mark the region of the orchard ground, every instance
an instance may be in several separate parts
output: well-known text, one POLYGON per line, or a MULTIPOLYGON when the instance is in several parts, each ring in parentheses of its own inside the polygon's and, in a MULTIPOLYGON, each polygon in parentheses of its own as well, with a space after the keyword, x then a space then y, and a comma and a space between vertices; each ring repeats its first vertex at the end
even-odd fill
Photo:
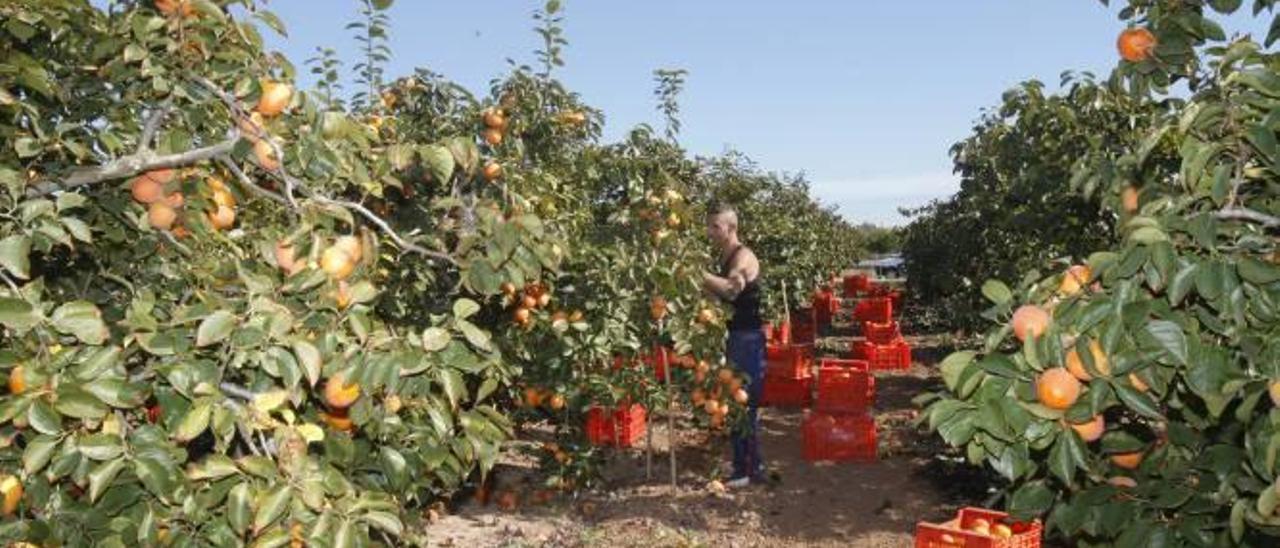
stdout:
MULTIPOLYGON (((515 511, 503 511, 495 504, 481 505, 474 497, 462 498, 426 530, 434 546, 911 546, 917 520, 940 521, 964 505, 983 505, 999 478, 964 463, 961 454, 912 424, 918 410, 911 400, 919 394, 943 388, 936 364, 954 348, 950 335, 906 335, 913 349, 913 365, 909 370, 877 373, 875 414, 880 458, 874 463, 811 463, 804 460, 801 432, 802 408, 761 408, 761 440, 771 477, 771 483, 717 494, 708 488, 709 480, 723 475, 730 465, 727 440, 694 425, 687 416, 677 422, 675 434, 680 466, 677 490, 670 487, 666 450, 672 438, 663 417, 649 423, 654 446, 652 477, 647 479, 644 444, 613 454, 606 470, 604 488, 572 498, 560 497, 547 504, 520 503, 515 511)), ((519 447, 537 447, 538 429, 534 424, 507 452, 495 471, 497 488, 528 494, 541 483, 537 466, 519 447)), ((829 334, 817 342, 819 356, 848 357, 853 329, 844 310, 829 334)))

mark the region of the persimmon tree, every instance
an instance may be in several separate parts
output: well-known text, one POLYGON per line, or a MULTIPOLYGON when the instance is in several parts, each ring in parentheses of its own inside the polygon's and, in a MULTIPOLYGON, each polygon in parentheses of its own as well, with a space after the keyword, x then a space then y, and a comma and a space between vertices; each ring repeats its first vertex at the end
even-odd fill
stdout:
MULTIPOLYGON (((1118 93, 1103 101, 1158 104, 1167 109, 1140 125, 1125 124, 1134 134, 1084 151, 1069 175, 1055 179, 1061 189, 1101 203, 1116 236, 1069 269, 1054 265, 1048 275, 1033 269, 1013 278, 1011 286, 992 279, 981 286, 992 307, 983 314, 996 322, 981 349, 953 353, 941 365, 949 392, 931 403, 922 418, 949 443, 963 449, 972 463, 990 466, 1011 482, 1004 503, 1019 516, 1046 516, 1051 534, 1085 545, 1272 546, 1280 532, 1276 452, 1279 447, 1275 301, 1280 280, 1277 263, 1276 144, 1274 112, 1279 97, 1275 54, 1248 36, 1227 39, 1214 14, 1235 12, 1243 2, 1131 2, 1120 12, 1131 28, 1147 28, 1151 41, 1129 30, 1118 31, 1122 60, 1111 78, 1118 93), (1188 85, 1186 98, 1171 97, 1170 85, 1188 85)), ((1252 2, 1255 15, 1271 7, 1271 2, 1252 2)))

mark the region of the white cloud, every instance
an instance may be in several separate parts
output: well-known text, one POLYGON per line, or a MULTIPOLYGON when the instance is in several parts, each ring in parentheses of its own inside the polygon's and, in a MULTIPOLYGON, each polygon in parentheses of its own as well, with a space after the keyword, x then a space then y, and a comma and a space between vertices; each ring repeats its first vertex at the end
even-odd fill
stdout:
POLYGON ((959 177, 949 172, 933 172, 895 176, 883 176, 838 180, 812 181, 812 192, 822 203, 836 205, 840 213, 849 221, 855 223, 870 222, 881 225, 899 226, 907 223, 907 219, 898 213, 898 207, 915 207, 923 205, 934 199, 946 198, 959 190, 959 177))

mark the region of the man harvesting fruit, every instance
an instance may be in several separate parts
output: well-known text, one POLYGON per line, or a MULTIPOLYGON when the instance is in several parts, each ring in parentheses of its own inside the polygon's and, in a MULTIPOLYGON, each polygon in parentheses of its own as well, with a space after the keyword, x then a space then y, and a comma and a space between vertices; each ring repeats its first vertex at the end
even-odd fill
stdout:
POLYGON ((704 290, 733 306, 733 316, 728 326, 727 359, 749 378, 746 426, 734 431, 732 438, 733 452, 733 474, 726 486, 741 487, 764 479, 764 468, 759 449, 758 431, 758 409, 764 365, 765 345, 760 312, 760 264, 755 254, 739 241, 737 212, 728 205, 719 205, 709 209, 707 221, 707 234, 719 252, 719 274, 704 273, 704 290))

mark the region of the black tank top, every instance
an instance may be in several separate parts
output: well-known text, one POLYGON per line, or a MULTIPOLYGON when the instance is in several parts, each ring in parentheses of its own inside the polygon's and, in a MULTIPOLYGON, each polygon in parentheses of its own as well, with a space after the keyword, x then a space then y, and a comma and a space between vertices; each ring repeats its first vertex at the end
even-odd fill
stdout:
MULTIPOLYGON (((745 286, 735 299, 728 302, 734 307, 733 316, 728 326, 729 331, 748 330, 760 330, 763 324, 760 312, 760 274, 754 279, 746 282, 745 286)), ((720 276, 727 277, 730 271, 730 266, 736 256, 745 246, 738 245, 721 266, 720 276)))

